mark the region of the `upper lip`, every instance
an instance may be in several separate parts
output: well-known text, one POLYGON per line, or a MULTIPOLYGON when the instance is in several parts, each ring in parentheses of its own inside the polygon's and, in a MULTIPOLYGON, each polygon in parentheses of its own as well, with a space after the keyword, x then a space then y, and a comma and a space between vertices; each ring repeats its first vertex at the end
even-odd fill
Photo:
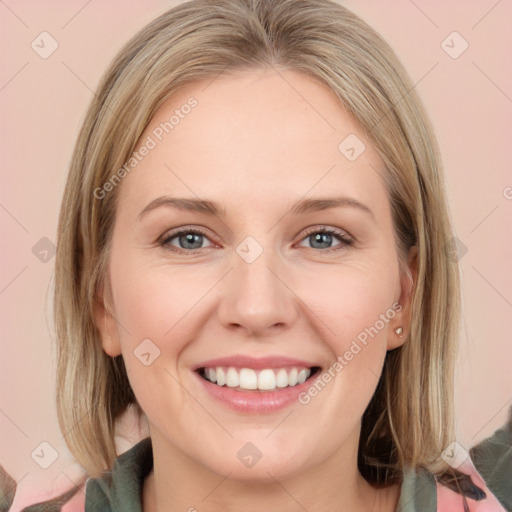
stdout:
POLYGON ((193 366, 194 371, 204 368, 225 367, 261 369, 275 368, 296 367, 312 368, 310 367, 321 366, 314 362, 302 360, 285 356, 273 355, 257 358, 245 355, 234 355, 234 356, 212 359, 200 363, 193 366))

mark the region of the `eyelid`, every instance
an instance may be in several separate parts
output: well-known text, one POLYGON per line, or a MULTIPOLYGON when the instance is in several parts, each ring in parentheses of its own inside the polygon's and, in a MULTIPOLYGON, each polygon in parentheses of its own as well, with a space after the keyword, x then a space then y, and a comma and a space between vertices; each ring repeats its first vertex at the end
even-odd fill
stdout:
POLYGON ((217 245, 217 241, 216 243, 209 234, 207 234, 205 230, 201 228, 193 226, 187 226, 168 231, 158 238, 157 243, 165 248, 173 247, 172 248, 179 252, 184 252, 191 253, 194 251, 200 251, 204 249, 208 249, 210 247, 198 248, 200 249, 185 250, 177 247, 171 246, 167 242, 172 239, 182 234, 192 233, 199 234, 208 239, 213 245, 217 245))
POLYGON ((340 244, 324 249, 318 249, 311 247, 304 247, 313 251, 316 253, 323 254, 335 253, 354 246, 356 241, 355 238, 346 231, 342 229, 329 227, 325 225, 321 225, 319 226, 314 226, 307 229, 304 233, 300 241, 301 242, 303 241, 313 234, 318 233, 326 233, 338 239, 340 244))
POLYGON ((318 225, 310 228, 307 228, 303 235, 301 240, 315 233, 324 232, 330 234, 334 234, 342 238, 346 239, 346 241, 350 240, 351 242, 355 242, 355 239, 350 233, 343 229, 330 227, 326 225, 318 225))

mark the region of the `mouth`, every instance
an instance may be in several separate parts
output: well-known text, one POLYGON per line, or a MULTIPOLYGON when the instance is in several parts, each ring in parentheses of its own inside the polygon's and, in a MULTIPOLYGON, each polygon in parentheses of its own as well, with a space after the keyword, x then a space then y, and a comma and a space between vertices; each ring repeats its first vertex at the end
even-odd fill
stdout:
POLYGON ((246 392, 276 392, 301 385, 318 374, 322 369, 318 366, 294 366, 262 368, 257 369, 245 367, 223 366, 209 366, 196 369, 201 378, 216 386, 230 388, 235 391, 246 392))
POLYGON ((261 415, 276 413, 298 403, 299 397, 311 384, 311 380, 317 378, 323 367, 316 361, 310 361, 279 355, 269 355, 265 357, 255 357, 239 354, 231 356, 204 361, 191 368, 196 376, 199 386, 197 391, 212 399, 209 403, 218 405, 235 411, 240 414, 261 415))

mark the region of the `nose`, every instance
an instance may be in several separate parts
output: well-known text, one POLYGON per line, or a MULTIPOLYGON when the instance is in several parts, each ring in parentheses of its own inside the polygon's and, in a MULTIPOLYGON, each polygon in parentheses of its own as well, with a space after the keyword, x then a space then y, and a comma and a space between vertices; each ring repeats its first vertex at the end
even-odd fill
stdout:
POLYGON ((283 262, 271 251, 264 250, 258 258, 250 263, 246 261, 234 251, 233 258, 233 268, 222 282, 220 290, 221 298, 218 313, 221 322, 227 329, 243 331, 248 335, 258 337, 265 337, 275 332, 285 330, 291 326, 297 318, 299 309, 299 302, 287 281, 283 262))

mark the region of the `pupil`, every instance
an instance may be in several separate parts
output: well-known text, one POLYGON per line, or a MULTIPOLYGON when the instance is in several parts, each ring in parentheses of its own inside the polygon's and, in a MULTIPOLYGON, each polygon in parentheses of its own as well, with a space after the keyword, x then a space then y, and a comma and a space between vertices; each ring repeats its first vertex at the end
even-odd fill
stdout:
POLYGON ((315 243, 319 242, 322 246, 321 248, 325 248, 328 247, 332 237, 330 234, 326 233, 317 233, 314 237, 314 241, 315 243))
POLYGON ((201 244, 201 239, 202 235, 193 233, 189 233, 180 237, 180 245, 184 248, 200 248, 201 244), (186 244, 190 244, 194 245, 194 238, 196 242, 196 246, 192 247, 186 244))

